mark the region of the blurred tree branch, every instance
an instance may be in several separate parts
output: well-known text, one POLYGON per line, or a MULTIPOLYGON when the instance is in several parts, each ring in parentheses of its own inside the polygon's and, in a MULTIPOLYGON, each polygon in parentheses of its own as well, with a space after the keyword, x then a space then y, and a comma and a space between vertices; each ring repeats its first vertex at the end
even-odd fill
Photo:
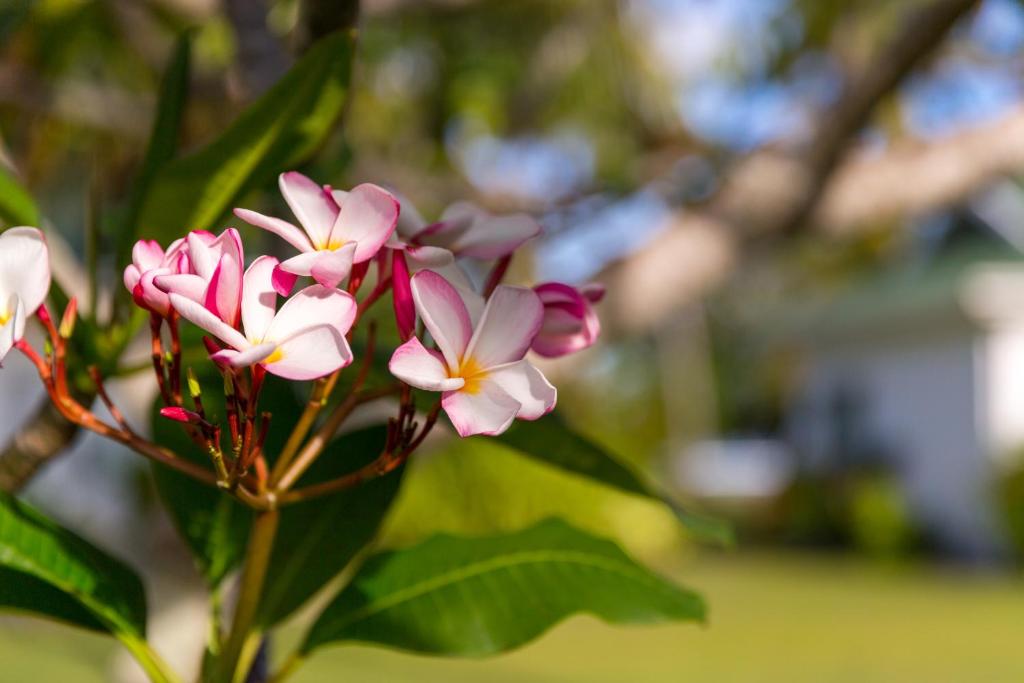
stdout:
POLYGON ((78 428, 63 417, 50 402, 46 401, 0 454, 0 490, 7 492, 14 492, 20 489, 55 455, 66 449, 77 434, 78 428))
POLYGON ((851 142, 868 121, 876 106, 941 45, 956 23, 979 4, 979 0, 937 0, 909 12, 899 29, 857 77, 853 77, 835 105, 821 115, 818 125, 801 151, 761 150, 746 156, 727 172, 727 182, 706 205, 698 209, 677 208, 668 231, 645 248, 608 268, 603 277, 611 286, 608 307, 615 324, 628 329, 644 329, 656 326, 663 317, 722 282, 739 262, 743 239, 764 235, 790 235, 824 221, 846 230, 855 222, 949 203, 996 174, 1024 166, 1024 149, 1015 157, 1012 144, 997 152, 999 137, 1024 124, 1013 124, 1014 117, 994 124, 988 132, 973 132, 917 149, 893 148, 879 156, 855 155, 846 162, 851 142), (935 181, 934 188, 924 188, 926 176, 905 175, 924 172, 927 164, 935 181), (938 158, 950 160, 947 166, 930 166, 938 158), (960 154, 974 162, 971 168, 960 161, 960 154), (949 177, 950 168, 957 168, 958 178, 949 177), (866 194, 867 185, 882 196, 866 194), (884 175, 888 180, 883 188, 879 180, 884 175))

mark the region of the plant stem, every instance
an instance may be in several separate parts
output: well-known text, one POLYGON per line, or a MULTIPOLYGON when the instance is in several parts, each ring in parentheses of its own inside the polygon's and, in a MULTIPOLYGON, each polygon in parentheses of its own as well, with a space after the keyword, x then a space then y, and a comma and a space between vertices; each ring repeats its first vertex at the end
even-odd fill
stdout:
POLYGON ((279 520, 279 512, 275 509, 257 513, 250 533, 238 599, 228 640, 218 662, 216 682, 229 683, 244 678, 249 661, 255 650, 250 651, 248 659, 241 656, 250 637, 253 624, 258 608, 279 520))
POLYGON ((133 656, 149 678, 154 683, 180 683, 181 679, 169 666, 150 646, 147 642, 139 638, 123 636, 120 640, 133 656))
POLYGON ((271 486, 275 486, 285 473, 324 405, 340 373, 340 370, 327 378, 322 378, 316 381, 305 409, 284 447, 273 469, 270 479, 271 486))

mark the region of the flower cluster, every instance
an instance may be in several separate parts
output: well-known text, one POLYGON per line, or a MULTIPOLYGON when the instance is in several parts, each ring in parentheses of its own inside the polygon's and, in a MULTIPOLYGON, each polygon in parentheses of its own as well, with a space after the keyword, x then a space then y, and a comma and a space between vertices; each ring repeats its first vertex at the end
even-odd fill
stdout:
POLYGON ((526 357, 529 350, 550 358, 586 348, 595 341, 600 327, 592 306, 603 293, 595 288, 577 289, 562 283, 544 283, 532 289, 499 284, 514 251, 540 232, 540 226, 528 215, 494 216, 466 202, 452 205, 430 224, 408 202, 373 184, 362 184, 346 192, 319 185, 299 172, 281 174, 279 187, 298 224, 242 208, 234 210, 239 219, 275 234, 300 252, 280 262, 271 256, 258 256, 243 273, 244 251, 238 231, 231 227, 219 236, 195 231, 163 251, 155 242, 138 242, 123 279, 138 305, 165 318, 172 311, 211 334, 223 347, 213 352, 212 360, 238 368, 255 365, 287 379, 304 380, 326 376, 350 364, 353 357, 346 339, 362 310, 355 297, 371 263, 378 263, 377 288, 370 294, 375 300, 389 284, 393 290, 396 320, 404 341, 391 358, 389 368, 396 378, 421 390, 440 392, 442 407, 461 436, 502 433, 515 418, 536 419, 553 409, 557 391, 526 357), (491 276, 480 293, 459 263, 463 259, 496 261, 491 276), (310 277, 314 283, 291 294, 299 277, 310 277), (430 336, 415 334, 417 318, 430 336), (278 309, 278 297, 287 298, 278 309))
MULTIPOLYGON (((595 285, 580 289, 552 281, 532 288, 502 284, 514 251, 541 232, 540 225, 526 214, 494 216, 468 203, 455 203, 429 223, 405 200, 374 184, 361 184, 347 192, 320 185, 296 171, 280 175, 279 188, 298 224, 238 207, 234 213, 240 220, 278 236, 299 253, 282 260, 259 254, 247 265, 241 233, 231 226, 218 235, 203 231, 191 232, 164 248, 152 239, 137 242, 122 278, 135 303, 150 314, 154 348, 153 360, 168 417, 188 423, 198 431, 214 429, 199 411, 184 408, 181 396, 179 318, 203 329, 210 357, 232 383, 246 369, 253 376, 238 387, 255 395, 264 372, 290 380, 329 379, 354 361, 349 342, 360 316, 390 290, 401 344, 394 350, 387 368, 400 383, 405 413, 410 413, 411 388, 440 393, 436 411, 443 409, 460 436, 503 433, 515 419, 535 420, 554 409, 558 392, 527 356, 530 351, 550 359, 593 345, 600 328, 593 306, 604 292, 595 285), (462 266, 475 260, 474 272, 489 272, 479 264, 490 262, 489 276, 477 285, 462 266), (373 266, 376 280, 368 294, 359 293, 373 266), (170 328, 171 349, 164 348, 161 330, 170 328)), ((15 345, 35 358, 45 376, 53 362, 39 360, 23 341, 26 318, 36 312, 50 325, 44 302, 51 281, 45 239, 35 228, 14 228, 0 235, 0 360, 15 345)), ((239 405, 241 411, 255 411, 255 406, 239 405)))

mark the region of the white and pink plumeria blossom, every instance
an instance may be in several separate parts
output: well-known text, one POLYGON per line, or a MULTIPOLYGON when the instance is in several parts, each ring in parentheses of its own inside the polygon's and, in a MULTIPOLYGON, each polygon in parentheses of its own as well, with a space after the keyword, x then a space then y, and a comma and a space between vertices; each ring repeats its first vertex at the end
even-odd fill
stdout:
POLYGON ((541 226, 535 219, 526 214, 493 215, 482 208, 470 202, 457 202, 446 208, 437 222, 428 224, 408 201, 402 203, 402 215, 398 225, 398 238, 406 244, 422 248, 429 247, 445 249, 457 256, 485 260, 497 259, 509 255, 527 241, 541 233, 541 226))
POLYGON ((158 288, 168 293, 182 296, 202 305, 228 325, 237 328, 240 312, 244 258, 241 239, 237 230, 228 227, 219 237, 205 231, 192 231, 186 237, 188 273, 157 275, 153 280, 158 288))
POLYGON ((570 354, 590 347, 600 334, 600 321, 592 305, 603 298, 605 290, 601 284, 593 284, 578 288, 560 282, 549 282, 534 287, 534 291, 540 299, 544 307, 544 317, 542 325, 532 344, 532 350, 542 356, 552 358, 570 354))
POLYGON ((41 231, 31 227, 13 227, 0 234, 0 363, 15 344, 23 338, 27 317, 32 315, 43 303, 49 291, 51 279, 47 244, 41 231))
POLYGON ((459 435, 463 437, 478 434, 496 435, 505 431, 515 418, 535 420, 552 411, 557 399, 557 392, 540 371, 524 358, 542 322, 543 305, 531 289, 503 285, 496 287, 474 329, 468 309, 456 289, 441 276, 431 271, 423 271, 412 277, 411 286, 417 312, 441 352, 428 349, 415 336, 395 350, 389 364, 391 373, 409 385, 425 390, 443 392, 442 405, 459 435))
POLYGON ((170 311, 170 303, 167 293, 155 285, 155 277, 187 273, 189 269, 188 250, 186 240, 182 238, 173 242, 166 251, 155 240, 139 240, 134 246, 132 252, 132 263, 126 267, 123 276, 124 284, 137 304, 145 309, 166 317, 170 311))
POLYGON ((313 285, 301 290, 285 301, 280 310, 276 309, 277 294, 273 282, 274 274, 279 264, 277 258, 262 256, 254 261, 244 274, 241 305, 242 333, 227 324, 204 306, 189 298, 174 293, 170 294, 172 305, 185 318, 231 347, 214 354, 213 360, 236 367, 245 367, 258 364, 271 373, 292 380, 309 380, 325 376, 351 363, 353 354, 345 338, 355 319, 357 304, 351 295, 336 289, 313 285))
POLYGON ((353 264, 367 261, 377 253, 392 234, 398 221, 400 209, 399 203, 391 193, 376 185, 364 183, 346 192, 319 185, 299 172, 287 172, 279 176, 279 185, 283 196, 301 225, 301 229, 286 221, 237 207, 234 212, 239 219, 278 235, 302 253, 284 261, 278 266, 283 271, 300 276, 311 276, 321 285, 334 288, 349 275, 353 264))

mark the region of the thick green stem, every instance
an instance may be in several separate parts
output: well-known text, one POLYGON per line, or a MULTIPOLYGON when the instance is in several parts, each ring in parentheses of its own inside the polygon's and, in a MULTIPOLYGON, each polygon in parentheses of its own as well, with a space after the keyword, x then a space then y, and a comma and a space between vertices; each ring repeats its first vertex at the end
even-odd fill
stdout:
POLYGON ((249 538, 239 595, 227 643, 218 661, 216 682, 229 683, 244 679, 256 650, 245 645, 251 641, 254 620, 257 613, 273 545, 279 521, 279 512, 275 509, 257 513, 249 538))
POLYGON ((181 679, 157 653, 144 640, 131 637, 122 637, 121 641, 133 656, 149 678, 154 683, 180 683, 181 679))

